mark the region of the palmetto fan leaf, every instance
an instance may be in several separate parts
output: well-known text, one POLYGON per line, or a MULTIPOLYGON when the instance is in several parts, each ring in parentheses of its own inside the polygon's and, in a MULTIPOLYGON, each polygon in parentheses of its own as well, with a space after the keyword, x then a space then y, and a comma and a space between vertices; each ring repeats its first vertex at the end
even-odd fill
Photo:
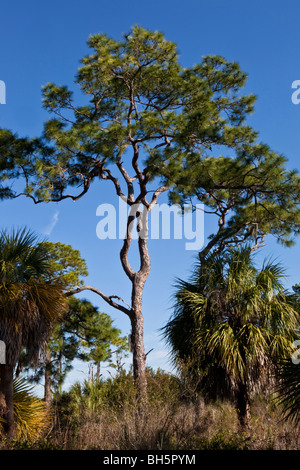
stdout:
POLYGON ((66 307, 66 302, 60 282, 46 279, 49 258, 43 246, 37 243, 36 237, 26 230, 22 230, 9 235, 3 231, 0 235, 0 339, 6 343, 6 364, 15 365, 20 356, 21 349, 25 348, 30 361, 36 361, 46 341, 53 321, 61 315, 66 307))
MULTIPOLYGON (((16 428, 16 439, 24 439, 28 441, 32 441, 39 438, 43 432, 45 432, 49 427, 51 423, 51 417, 44 401, 38 398, 34 394, 34 387, 29 385, 24 378, 14 379, 14 416, 16 428)), ((1 421, 4 421, 0 416, 0 428, 1 426, 1 421)))
POLYGON ((12 282, 26 280, 33 276, 43 275, 49 264, 49 258, 48 254, 44 248, 38 244, 37 236, 25 229, 13 230, 11 234, 9 234, 4 231, 0 232, 0 270, 1 282, 8 284, 12 282))
POLYGON ((276 394, 275 401, 276 405, 281 407, 284 418, 298 425, 300 422, 300 367, 298 363, 294 363, 289 359, 287 359, 283 361, 282 360, 278 375, 280 381, 275 390, 276 394))

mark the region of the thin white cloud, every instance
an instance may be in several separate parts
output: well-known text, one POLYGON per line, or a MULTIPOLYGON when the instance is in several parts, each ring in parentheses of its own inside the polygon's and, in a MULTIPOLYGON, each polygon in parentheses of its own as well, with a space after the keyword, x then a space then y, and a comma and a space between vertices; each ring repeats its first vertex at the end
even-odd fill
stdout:
POLYGON ((59 211, 56 211, 52 218, 50 223, 49 224, 43 231, 44 234, 48 236, 50 236, 54 228, 58 222, 59 218, 59 211))

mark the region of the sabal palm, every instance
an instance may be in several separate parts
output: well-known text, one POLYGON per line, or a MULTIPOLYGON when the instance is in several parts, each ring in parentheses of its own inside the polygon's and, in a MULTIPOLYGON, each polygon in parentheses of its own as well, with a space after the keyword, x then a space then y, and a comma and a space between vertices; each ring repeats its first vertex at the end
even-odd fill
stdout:
POLYGON ((20 357, 21 349, 25 350, 29 361, 34 362, 38 360, 41 351, 47 340, 53 321, 60 316, 65 307, 65 300, 60 281, 49 278, 48 271, 50 254, 31 232, 24 229, 10 233, 4 232, 0 233, 0 339, 6 344, 6 364, 0 366, 1 375, 0 380, 0 407, 6 419, 6 429, 8 433, 13 434, 13 384, 13 370, 20 357))
POLYGON ((246 247, 232 251, 223 258, 219 255, 212 255, 201 265, 197 266, 191 282, 178 281, 174 314, 162 331, 171 347, 174 359, 177 363, 181 361, 191 363, 191 373, 201 375, 202 390, 212 397, 228 397, 234 400, 239 414, 240 423, 244 426, 248 426, 250 422, 250 394, 268 382, 272 368, 280 358, 288 356, 291 352, 291 344, 297 336, 296 331, 299 319, 298 313, 294 307, 294 296, 285 290, 282 282, 284 273, 280 266, 266 261, 261 270, 257 270, 253 263, 250 250, 246 247))

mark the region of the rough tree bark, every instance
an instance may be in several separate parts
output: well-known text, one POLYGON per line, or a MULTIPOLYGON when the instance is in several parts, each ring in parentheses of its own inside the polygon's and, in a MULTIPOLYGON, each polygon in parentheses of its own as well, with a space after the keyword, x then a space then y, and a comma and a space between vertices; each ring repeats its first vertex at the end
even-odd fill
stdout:
POLYGON ((248 392, 246 384, 239 382, 236 399, 236 407, 238 415, 239 423, 242 430, 247 432, 251 430, 251 414, 250 401, 248 392))
POLYGON ((133 357, 133 369, 134 377, 140 393, 140 397, 145 397, 147 388, 145 368, 146 358, 144 344, 143 329, 144 321, 142 309, 142 300, 144 287, 147 279, 150 273, 151 263, 147 245, 148 231, 148 215, 157 198, 156 196, 152 205, 145 206, 143 211, 139 212, 136 207, 129 215, 127 223, 127 235, 124 240, 120 255, 121 263, 124 271, 130 280, 132 285, 131 294, 131 305, 126 304, 120 297, 113 295, 109 297, 97 289, 91 286, 82 286, 66 293, 67 297, 85 290, 90 290, 101 296, 109 305, 123 312, 129 317, 131 325, 131 341, 133 357), (138 243, 138 247, 140 262, 140 269, 136 273, 132 268, 128 259, 128 254, 132 239, 133 221, 137 217, 137 229, 139 234, 138 243), (121 301, 124 305, 117 303, 115 299, 121 301))
POLYGON ((50 406, 52 401, 51 380, 51 372, 49 368, 50 366, 51 357, 51 353, 49 349, 47 349, 45 353, 45 369, 44 380, 45 378, 44 385, 44 399, 48 407, 50 406))
POLYGON ((132 332, 131 337, 133 356, 133 370, 135 379, 138 387, 144 396, 146 388, 146 379, 145 368, 146 358, 144 346, 143 329, 144 320, 142 310, 142 296, 145 282, 150 272, 150 260, 149 262, 149 266, 142 275, 136 275, 133 282, 132 293, 132 305, 131 324, 132 332))
POLYGON ((6 364, 0 364, 0 416, 4 419, 3 428, 5 433, 8 438, 13 438, 15 434, 14 414, 13 401, 13 373, 14 367, 10 365, 6 364))

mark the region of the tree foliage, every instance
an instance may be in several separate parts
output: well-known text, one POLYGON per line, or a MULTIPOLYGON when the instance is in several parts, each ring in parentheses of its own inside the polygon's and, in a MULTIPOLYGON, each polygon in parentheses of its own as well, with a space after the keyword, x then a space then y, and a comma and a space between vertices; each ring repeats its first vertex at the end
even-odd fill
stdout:
POLYGON ((102 312, 99 312, 97 307, 87 300, 70 297, 68 309, 61 321, 55 324, 48 345, 49 355, 46 361, 41 364, 30 373, 30 380, 37 382, 45 375, 45 371, 51 375, 51 385, 54 390, 60 390, 68 372, 72 370, 73 366, 73 361, 77 359, 86 362, 90 362, 100 367, 100 363, 112 364, 114 352, 124 353, 128 349, 127 344, 127 338, 121 336, 121 331, 113 326, 113 321, 110 316, 102 312))
POLYGON ((171 348, 174 361, 178 365, 187 363, 194 378, 201 379, 199 386, 209 398, 227 397, 236 400, 242 387, 245 400, 255 393, 262 390, 264 386, 272 384, 277 363, 291 355, 293 341, 298 338, 299 312, 295 303, 296 299, 295 295, 286 291, 282 282, 284 272, 280 265, 267 261, 259 271, 254 265, 249 247, 232 250, 224 259, 218 254, 211 255, 205 262, 199 263, 190 282, 179 280, 175 297, 174 314, 162 330, 171 348))
POLYGON ((85 194, 94 180, 111 180, 117 193, 131 205, 138 201, 148 206, 156 200, 146 200, 149 184, 160 179, 162 191, 170 188, 170 201, 181 202, 188 200, 204 202, 207 212, 218 216, 218 230, 212 236, 204 255, 212 248, 224 249, 227 245, 253 239, 254 245, 261 244, 266 233, 273 233, 282 243, 291 244, 294 232, 299 233, 299 178, 297 172, 286 169, 286 158, 258 141, 258 134, 245 121, 254 108, 255 96, 241 93, 247 77, 236 62, 229 62, 220 56, 206 56, 193 67, 185 68, 180 64, 176 44, 166 40, 161 32, 153 32, 136 26, 119 41, 102 34, 91 35, 87 43, 92 52, 82 59, 75 81, 86 99, 86 104, 76 105, 73 92, 68 87, 49 83, 43 87, 43 106, 55 117, 45 123, 42 139, 19 139, 7 130, 0 130, 2 197, 17 195, 9 185, 9 180, 24 176, 25 185, 24 192, 36 202, 71 198, 76 200, 85 194), (123 179, 127 189, 127 195, 119 178, 123 179), (113 172, 113 163, 120 174, 113 172), (134 197, 134 187, 139 192, 134 197))
POLYGON ((2 230, 0 236, 0 328, 0 338, 6 345, 6 363, 15 366, 19 359, 23 348, 26 352, 26 356, 29 362, 38 361, 39 355, 46 343, 53 323, 61 317, 66 307, 66 300, 63 293, 63 283, 58 279, 48 279, 49 256, 44 247, 39 244, 36 236, 24 228, 23 230, 14 231, 10 234, 2 230))
POLYGON ((65 286, 65 290, 69 290, 84 283, 82 278, 88 275, 87 265, 85 261, 81 256, 79 250, 74 249, 71 245, 67 245, 60 242, 55 243, 48 241, 44 241, 40 244, 48 254, 49 260, 49 264, 47 272, 47 277, 54 279, 59 279, 65 286))
MULTIPOLYGON (((16 433, 15 438, 21 441, 24 440, 31 442, 38 440, 42 436, 44 432, 50 428, 51 422, 51 417, 49 412, 46 408, 45 403, 39 398, 34 395, 33 391, 33 387, 29 385, 24 378, 14 379, 13 385, 14 393, 14 415, 16 427, 16 433)), ((1 424, 5 421, 0 416, 0 432, 2 431, 1 424)))

